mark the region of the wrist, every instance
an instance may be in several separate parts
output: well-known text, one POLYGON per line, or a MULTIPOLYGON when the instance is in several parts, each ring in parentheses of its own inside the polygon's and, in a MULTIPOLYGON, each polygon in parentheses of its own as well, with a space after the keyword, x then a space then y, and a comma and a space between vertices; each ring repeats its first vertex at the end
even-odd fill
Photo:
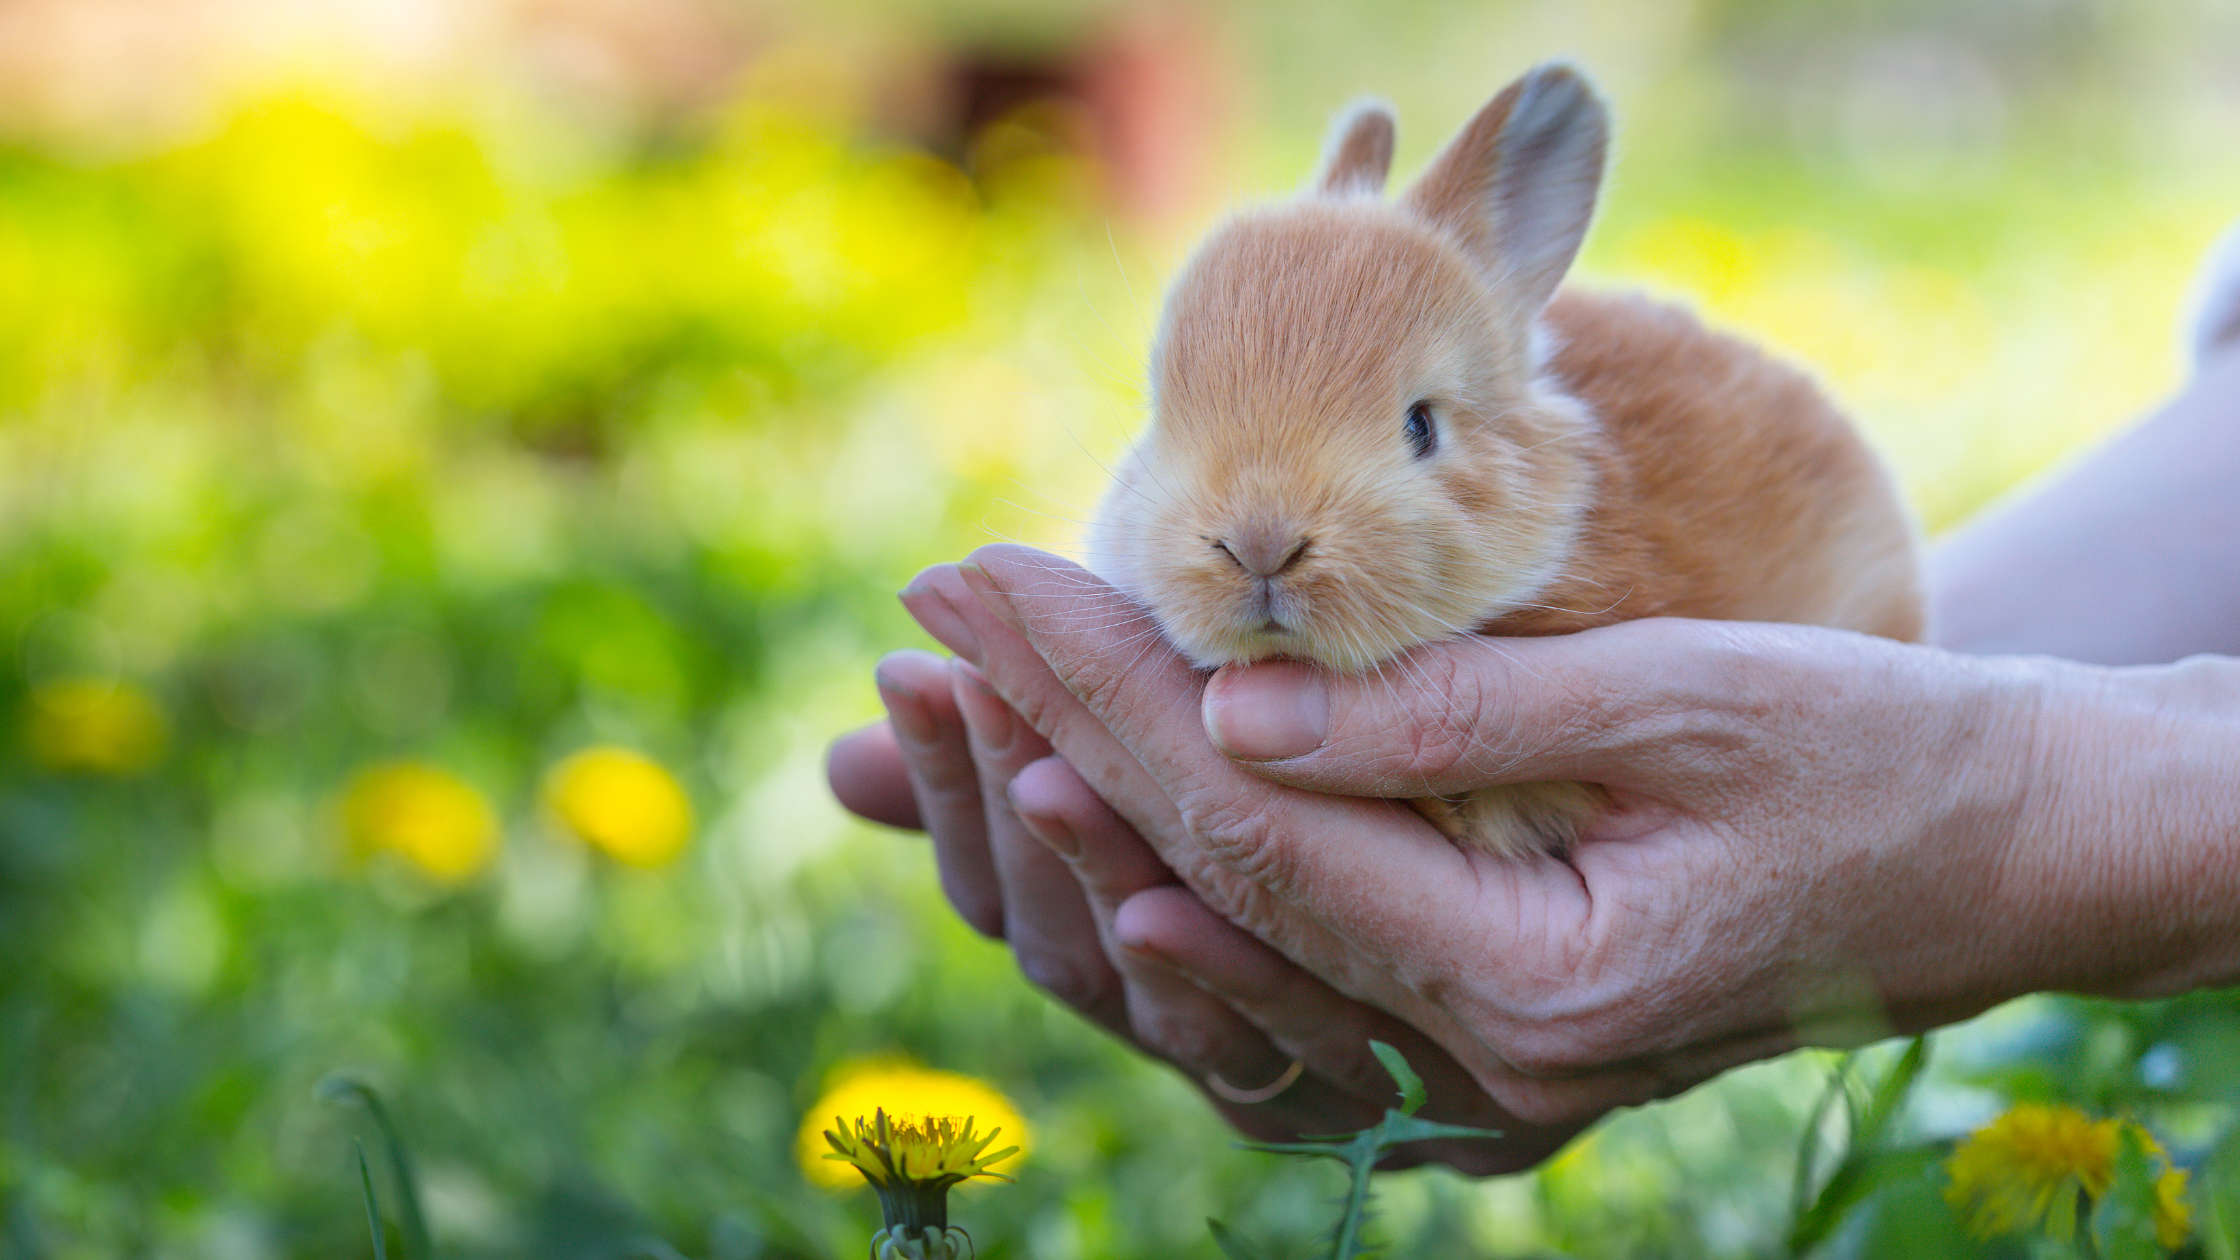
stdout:
POLYGON ((2198 658, 2178 665, 2114 670, 2040 663, 2044 677, 2004 867, 2021 909, 2015 918, 2023 954, 2018 972, 2033 989, 2055 989, 2118 998, 2147 998, 2240 981, 2240 659, 2198 658))

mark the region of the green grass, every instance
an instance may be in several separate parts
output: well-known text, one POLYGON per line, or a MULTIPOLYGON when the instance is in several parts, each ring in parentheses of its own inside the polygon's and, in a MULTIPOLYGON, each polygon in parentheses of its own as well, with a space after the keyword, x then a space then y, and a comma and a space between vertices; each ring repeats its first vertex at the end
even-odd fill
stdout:
MULTIPOLYGON (((752 99, 720 112, 701 137, 658 147, 584 140, 551 118, 368 102, 315 90, 253 96, 201 137, 118 159, 27 139, 0 153, 0 644, 0 1200, 9 1255, 805 1256, 859 1249, 871 1203, 810 1188, 793 1159, 800 1116, 837 1063, 892 1051, 989 1080, 1019 1102, 1039 1140, 1016 1185, 964 1192, 957 1208, 984 1257, 1212 1255, 1209 1215, 1282 1255, 1314 1246, 1328 1179, 1241 1152, 1186 1086, 1052 1009, 942 908, 921 841, 848 824, 822 791, 822 741, 875 711, 868 666, 887 648, 920 642, 890 598, 916 568, 998 535, 1064 546, 1136 415, 1151 293, 1181 237, 1108 222, 1081 164, 1057 157, 967 174, 826 117, 752 99), (503 835, 494 865, 458 889, 344 845, 335 802, 355 771, 401 757, 445 767, 490 801, 503 835), (538 805, 539 779, 564 754, 604 741, 647 751, 684 783, 700 823, 676 865, 629 870, 574 841, 538 805), (29 754, 37 689, 78 675, 127 680, 159 702, 170 732, 160 761, 123 778, 59 772, 29 754)), ((1668 289, 1816 364, 1889 449, 1926 517, 1944 523, 2148 403, 2172 372, 2166 312, 2206 232, 2239 201, 2233 175, 2129 170, 2080 188, 2056 139, 2023 140, 1995 169, 1910 187, 1746 143, 1663 152, 1647 122, 1590 251, 1589 273, 1668 289)), ((1796 1151, 1826 1064, 1808 1054, 1735 1074, 1674 1104, 1619 1116, 1536 1174, 1483 1184, 1422 1172, 1381 1184, 1379 1231, 1398 1255, 1775 1253, 1791 1223, 1796 1151)), ((1975 1035, 1996 1051, 1940 1057, 1890 1141, 1935 1144, 2003 1097, 2058 1097, 2148 1116, 2214 1195, 2230 1195, 2223 999, 2152 1007, 2041 1003, 2005 1013, 1975 1035)), ((1928 1172, 1871 1195, 1855 1209, 1885 1235, 1937 1208, 1928 1172)), ((1261 155, 1312 144, 1306 119, 1253 142, 1261 155)))

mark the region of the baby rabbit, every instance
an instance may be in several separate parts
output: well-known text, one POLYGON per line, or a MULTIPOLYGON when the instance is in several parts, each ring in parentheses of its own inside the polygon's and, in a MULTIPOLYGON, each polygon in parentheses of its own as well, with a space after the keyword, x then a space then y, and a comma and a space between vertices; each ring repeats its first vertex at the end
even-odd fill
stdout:
MULTIPOLYGON (((1604 166, 1608 111, 1578 71, 1545 64, 1510 85, 1464 127, 1397 203, 1381 197, 1393 150, 1393 117, 1381 105, 1359 105, 1336 120, 1320 173, 1300 199, 1237 216, 1202 243, 1171 290, 1152 357, 1153 424, 1123 462, 1090 530, 1088 566, 1149 608, 1175 646, 1201 668, 1285 656, 1343 671, 1377 670, 1423 642, 1465 634, 1544 635, 1652 615, 1816 623, 1909 640, 1922 634, 1924 613, 1914 531, 1883 466, 1808 377, 1672 307, 1640 298, 1557 291, 1589 224, 1604 166)), ((1589 784, 1534 784, 1412 804, 1458 843, 1506 856, 1564 849, 1605 799, 1589 784)))

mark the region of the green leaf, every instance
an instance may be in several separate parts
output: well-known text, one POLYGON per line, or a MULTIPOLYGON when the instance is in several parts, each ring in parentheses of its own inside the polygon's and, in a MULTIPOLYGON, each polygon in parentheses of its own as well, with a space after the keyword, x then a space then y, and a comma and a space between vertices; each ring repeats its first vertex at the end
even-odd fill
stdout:
POLYGON ((2155 1235, 2155 1161, 2148 1155, 2141 1130, 2127 1123, 2120 1130, 2120 1146, 2112 1182, 2093 1208, 2089 1222, 2090 1235, 2098 1255, 2105 1260, 2159 1260, 2165 1254, 2155 1235))
MULTIPOLYGON (((1828 1082, 1808 1115, 1801 1132, 1791 1185, 1791 1216, 1793 1233, 1797 1223, 1801 1223, 1811 1206, 1819 1153, 1823 1144, 1820 1131, 1825 1118, 1840 1095, 1848 1100, 1850 1075, 1855 1053, 1845 1053, 1831 1068, 1828 1082)), ((1856 1109, 1850 1108, 1850 1114, 1855 1119, 1856 1109)))
POLYGON ((1348 1161, 1349 1155, 1346 1146, 1330 1141, 1311 1141, 1295 1143, 1239 1143, 1240 1149, 1270 1154, 1333 1158, 1343 1162, 1348 1161))
POLYGON ((2076 1233, 2078 1199, 2082 1195, 2072 1187, 2055 1194, 2051 1200, 2046 1221, 2046 1231, 2051 1237, 2065 1242, 2075 1239, 2076 1233))
POLYGON ((1848 1161, 1835 1172, 1802 1218, 1792 1228, 1788 1244, 1791 1254, 1803 1255, 1824 1241, 1852 1210, 1887 1185, 1903 1179, 1924 1175, 1945 1158, 1947 1151, 1941 1144, 1882 1151, 1873 1157, 1848 1161))
POLYGON ((1398 1086, 1402 1101, 1398 1110, 1405 1115, 1412 1115, 1427 1102, 1427 1092, 1422 1080, 1396 1048, 1384 1042, 1371 1039, 1369 1047, 1398 1086))
POLYGON ((362 1195, 372 1237, 375 1260, 388 1260, 379 1206, 362 1143, 353 1138, 353 1144, 361 1177, 362 1195))
POLYGON ((377 1092, 359 1079, 336 1073, 325 1078, 315 1088, 315 1095, 323 1101, 338 1103, 354 1101, 365 1107, 381 1135, 397 1197, 401 1229, 408 1256, 415 1260, 430 1260, 434 1253, 416 1189, 416 1180, 409 1154, 377 1092))
POLYGON ((1892 1069, 1876 1087, 1851 1143, 1852 1150, 1856 1151, 1879 1144, 1886 1130, 1900 1111, 1906 1096, 1926 1065, 1929 1044, 1925 1036, 1915 1036, 1892 1069))
MULTIPOLYGON (((1887 1177, 1892 1159, 1884 1157, 1888 1135, 1910 1091, 1926 1064, 1927 1038, 1915 1036, 1888 1073, 1876 1085, 1863 1109, 1853 1104, 1850 1089, 1852 1056, 1846 1056, 1831 1084, 1831 1093, 1840 1086, 1852 1121, 1843 1156, 1809 1204, 1795 1214, 1789 1237, 1790 1251, 1802 1254, 1827 1238, 1849 1210, 1887 1177)), ((1895 1162, 1903 1170, 1936 1160, 1941 1152, 1919 1148, 1895 1162)), ((1808 1174, 1811 1162, 1800 1149, 1799 1177, 1808 1174)), ((1803 1202, 1807 1188, 1802 1183, 1792 1189, 1793 1202, 1803 1202)), ((1822 1108, 1816 1108, 1808 1125, 1817 1125, 1822 1108)), ((1804 1141, 1809 1145, 1813 1136, 1809 1127, 1804 1141)))
MULTIPOLYGON (((1427 1103, 1427 1092, 1422 1081, 1393 1046, 1372 1040, 1369 1046, 1400 1089, 1400 1108, 1387 1110, 1377 1124, 1350 1134, 1311 1136, 1296 1142, 1239 1144, 1245 1149, 1273 1154, 1335 1159, 1348 1167, 1348 1186, 1339 1217, 1331 1232, 1331 1260, 1352 1260, 1369 1254, 1361 1236, 1370 1217, 1370 1182, 1377 1163, 1395 1144, 1434 1139, 1489 1139, 1503 1136, 1499 1130, 1441 1123, 1415 1118, 1413 1113, 1427 1103)), ((1235 1237, 1216 1221, 1208 1221, 1217 1241, 1231 1257, 1240 1256, 1235 1237)))
POLYGON ((1380 1146, 1389 1146, 1407 1142, 1437 1139, 1496 1139, 1505 1135, 1501 1130, 1450 1124, 1425 1120, 1396 1112, 1389 1112, 1375 1130, 1380 1146))

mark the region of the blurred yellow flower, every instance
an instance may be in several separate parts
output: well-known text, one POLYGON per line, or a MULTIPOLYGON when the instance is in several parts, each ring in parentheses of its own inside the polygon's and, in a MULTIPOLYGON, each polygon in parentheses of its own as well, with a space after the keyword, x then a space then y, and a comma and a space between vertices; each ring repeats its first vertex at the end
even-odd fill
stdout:
POLYGON ((26 717, 28 746, 34 761, 51 771, 127 777, 152 767, 162 756, 168 743, 169 725, 162 711, 146 692, 116 679, 74 678, 48 682, 32 690, 26 717))
POLYGON ((827 1159, 826 1129, 837 1117, 843 1122, 870 1118, 882 1113, 897 1125, 916 1126, 912 1131, 939 1134, 938 1120, 957 1127, 970 1118, 976 1137, 1002 1135, 1018 1149, 1009 1157, 1015 1164, 1031 1150, 1031 1135, 1022 1115, 1005 1095, 989 1083, 967 1075, 928 1068, 904 1059, 890 1057, 852 1061, 836 1069, 823 1093, 806 1112, 797 1136, 796 1153, 802 1172, 811 1183, 837 1190, 863 1184, 853 1164, 827 1159))
POLYGON ((2123 1131, 2136 1133, 2149 1157, 2163 1165, 2155 1184, 2156 1233, 2163 1247, 2176 1248, 2190 1234, 2190 1210, 2183 1198, 2188 1173, 2170 1166, 2166 1152, 2143 1128, 2122 1119, 2095 1120, 2073 1107, 2019 1103, 1971 1135, 1956 1148, 1946 1165, 1950 1181, 1944 1196, 1979 1240, 2042 1229, 2059 1241, 2068 1241, 2087 1203, 2077 1211, 2058 1210, 2062 1195, 2096 1200, 2111 1184, 2123 1131))
POLYGON ((2174 1250, 2182 1246, 2191 1235, 2191 1208, 2184 1198, 2190 1173, 2186 1170, 2171 1167, 2163 1169, 2154 1182, 2155 1195, 2154 1214, 2157 1241, 2163 1247, 2174 1250))
POLYGON ((422 763, 398 762, 369 767, 353 777, 340 802, 344 829, 353 849, 360 854, 392 852, 440 883, 460 885, 484 870, 493 861, 499 843, 496 816, 483 795, 467 782, 446 770, 422 763))
POLYGON ((662 765, 634 751, 617 746, 599 746, 576 752, 555 766, 545 780, 544 803, 568 832, 622 862, 643 867, 659 866, 673 860, 688 841, 694 821, 690 802, 678 780, 662 765))

